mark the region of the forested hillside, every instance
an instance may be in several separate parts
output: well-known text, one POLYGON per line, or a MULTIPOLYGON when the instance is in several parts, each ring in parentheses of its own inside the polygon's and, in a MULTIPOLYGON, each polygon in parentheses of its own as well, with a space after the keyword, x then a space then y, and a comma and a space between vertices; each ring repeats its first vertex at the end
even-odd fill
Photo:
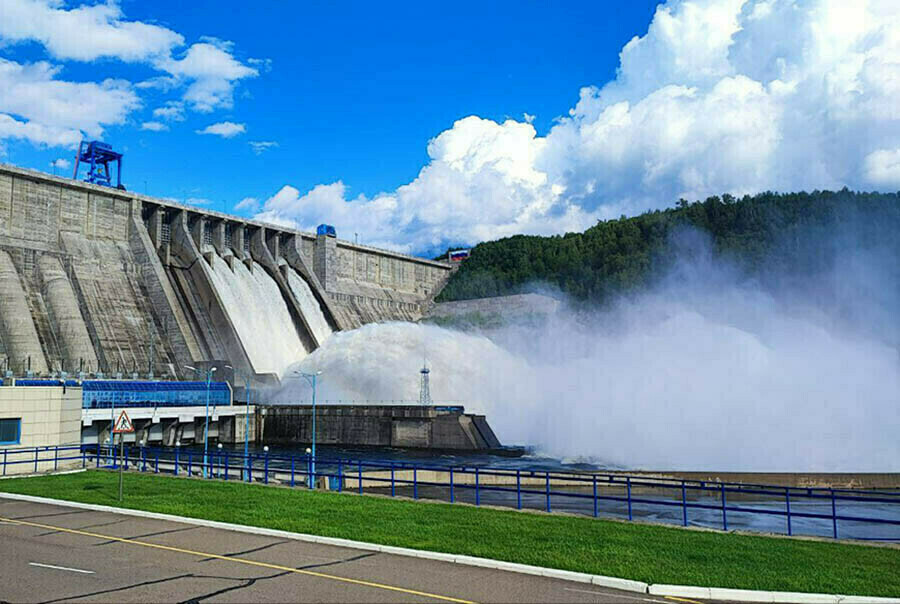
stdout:
POLYGON ((900 194, 858 193, 845 189, 837 192, 825 191, 779 194, 770 192, 740 199, 727 195, 693 203, 682 200, 673 208, 599 223, 583 232, 547 237, 521 235, 475 245, 470 256, 450 280, 437 301, 447 301, 520 293, 542 283, 555 287, 576 299, 601 302, 613 295, 642 288, 667 271, 678 256, 678 233, 693 231, 707 234, 715 256, 728 260, 748 276, 765 279, 773 275, 807 277, 829 269, 841 255, 862 250, 882 256, 888 266, 900 267, 900 194))

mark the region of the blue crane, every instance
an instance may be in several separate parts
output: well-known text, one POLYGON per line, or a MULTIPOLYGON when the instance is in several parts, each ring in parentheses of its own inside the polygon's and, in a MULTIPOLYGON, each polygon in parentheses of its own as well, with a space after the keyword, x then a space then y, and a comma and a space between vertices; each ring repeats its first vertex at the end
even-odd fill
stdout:
POLYGON ((75 159, 73 179, 77 179, 80 163, 89 164, 89 170, 85 182, 116 188, 122 190, 126 188, 121 184, 122 161, 123 154, 113 151, 111 145, 100 141, 82 141, 75 159), (111 163, 115 163, 116 171, 116 185, 112 183, 111 163))

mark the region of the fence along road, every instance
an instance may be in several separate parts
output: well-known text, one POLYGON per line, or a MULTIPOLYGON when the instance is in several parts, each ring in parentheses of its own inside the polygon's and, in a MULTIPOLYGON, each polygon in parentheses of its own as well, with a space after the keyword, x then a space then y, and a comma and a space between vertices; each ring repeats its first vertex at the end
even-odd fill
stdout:
MULTIPOLYGON (((744 530, 900 542, 900 495, 899 491, 807 488, 691 480, 621 474, 517 470, 318 457, 259 454, 246 455, 227 450, 213 450, 208 465, 210 478, 270 483, 306 488, 314 484, 334 490, 433 499, 474 504, 559 511, 716 528, 744 530)), ((116 468, 119 462, 112 447, 86 445, 2 450, 2 475, 26 468, 35 472, 74 466, 116 468)), ((203 457, 191 450, 125 446, 126 469, 180 475, 203 476, 203 457)))

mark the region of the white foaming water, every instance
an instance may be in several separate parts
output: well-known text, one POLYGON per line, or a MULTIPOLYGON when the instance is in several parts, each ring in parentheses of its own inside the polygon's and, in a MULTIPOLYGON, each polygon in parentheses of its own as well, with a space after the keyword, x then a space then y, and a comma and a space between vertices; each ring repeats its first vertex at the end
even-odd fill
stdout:
POLYGON ((288 283, 300 306, 302 312, 319 345, 323 343, 332 335, 332 330, 328 323, 320 305, 306 281, 293 268, 289 268, 287 274, 288 283))
POLYGON ((577 319, 562 313, 539 328, 508 327, 484 337, 427 325, 404 323, 371 324, 350 332, 340 332, 296 366, 306 371, 321 370, 320 399, 416 399, 423 347, 427 347, 433 399, 461 400, 470 412, 486 413, 501 442, 535 445, 541 451, 558 457, 587 456, 607 464, 631 468, 737 471, 899 471, 900 463, 900 365, 897 349, 870 338, 843 331, 811 314, 788 309, 760 292, 720 283, 701 292, 681 285, 634 298, 612 310, 577 319))
POLYGON ((212 260, 212 280, 219 295, 256 372, 281 374, 289 363, 305 357, 308 353, 300 339, 287 305, 276 282, 268 275, 263 267, 254 262, 252 272, 243 262, 235 261, 233 271, 223 259, 214 253, 212 260))

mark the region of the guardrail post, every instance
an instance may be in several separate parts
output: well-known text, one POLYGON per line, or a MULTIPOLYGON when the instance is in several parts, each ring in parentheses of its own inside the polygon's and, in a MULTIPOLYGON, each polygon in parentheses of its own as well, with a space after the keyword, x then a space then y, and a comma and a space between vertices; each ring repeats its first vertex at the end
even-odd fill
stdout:
POLYGON ((630 477, 626 477, 627 502, 628 512, 628 517, 629 521, 633 520, 632 506, 631 493, 631 484, 630 477))
POLYGON ((477 466, 475 469, 475 486, 476 506, 480 506, 480 490, 479 469, 477 466))
POLYGON ((227 481, 229 477, 229 453, 226 449, 225 454, 224 473, 225 471, 224 479, 227 481))
POLYGON ((86 450, 83 446, 81 449, 82 455, 82 468, 86 468, 86 450))
POLYGON ((362 462, 360 459, 358 462, 358 494, 363 495, 363 479, 362 466, 362 462))
POLYGON ((342 492, 343 484, 343 462, 339 460, 338 463, 338 492, 342 492))
POLYGON ((39 451, 38 447, 35 447, 34 469, 34 472, 37 473, 38 469, 39 453, 39 451))
POLYGON ((58 467, 58 460, 59 448, 58 446, 54 448, 54 471, 56 471, 58 467))
POLYGON ((550 474, 548 471, 546 474, 546 510, 548 513, 551 512, 551 505, 550 474))
POLYGON ((191 477, 192 475, 192 453, 193 452, 189 451, 188 470, 188 476, 191 477))
POLYGON ((836 510, 836 503, 834 489, 830 489, 832 508, 833 534, 834 539, 838 539, 838 530, 836 510))
POLYGON ((686 497, 686 488, 685 481, 682 481, 681 487, 682 495, 682 500, 683 522, 683 526, 688 526, 687 508, 686 497))
POLYGON ((253 468, 252 463, 252 454, 248 453, 245 459, 246 465, 246 480, 248 483, 252 482, 252 472, 253 468))
POLYGON ((159 459, 160 453, 159 449, 156 450, 155 461, 155 473, 159 473, 159 459))
POLYGON ((308 452, 306 456, 307 458, 307 486, 309 489, 313 489, 314 485, 312 471, 312 457, 308 452))
POLYGON ((174 471, 174 475, 177 476, 179 471, 179 447, 176 446, 175 450, 174 463, 175 464, 174 471))
POLYGON ((516 472, 516 478, 517 500, 517 509, 522 510, 522 504, 521 481, 521 471, 517 469, 516 472))
POLYGON ((454 495, 454 472, 452 466, 449 471, 449 477, 450 499, 450 503, 454 503, 455 499, 454 495))
POLYGON ((268 453, 266 453, 264 463, 264 484, 268 484, 269 462, 269 457, 268 453))
POLYGON ((391 497, 395 496, 395 477, 394 464, 395 463, 391 462, 391 467, 390 471, 391 479, 391 497))
POLYGON ((727 510, 725 484, 720 483, 721 498, 722 506, 723 528, 724 532, 728 530, 727 525, 727 510))
POLYGON ((787 521, 787 532, 788 536, 792 536, 791 508, 790 505, 790 493, 789 488, 785 488, 786 515, 787 521))
POLYGON ((414 499, 418 499, 417 492, 418 494, 417 487, 417 467, 413 466, 413 481, 414 499))
POLYGON ((5 477, 7 470, 7 455, 8 451, 4 448, 3 455, 3 474, 5 477))
POLYGON ((141 450, 141 460, 142 466, 141 471, 144 472, 146 471, 146 450, 142 445, 141 450))
POLYGON ((295 486, 295 457, 293 454, 291 457, 291 467, 290 486, 293 487, 295 486))
POLYGON ((592 478, 593 496, 593 516, 596 518, 599 514, 598 503, 597 482, 597 478, 594 474, 592 478))
MULTIPOLYGON (((97 452, 95 458, 96 468, 100 468, 100 445, 98 441, 97 448, 97 452)), ((98 439, 99 441, 99 436, 98 439)))

